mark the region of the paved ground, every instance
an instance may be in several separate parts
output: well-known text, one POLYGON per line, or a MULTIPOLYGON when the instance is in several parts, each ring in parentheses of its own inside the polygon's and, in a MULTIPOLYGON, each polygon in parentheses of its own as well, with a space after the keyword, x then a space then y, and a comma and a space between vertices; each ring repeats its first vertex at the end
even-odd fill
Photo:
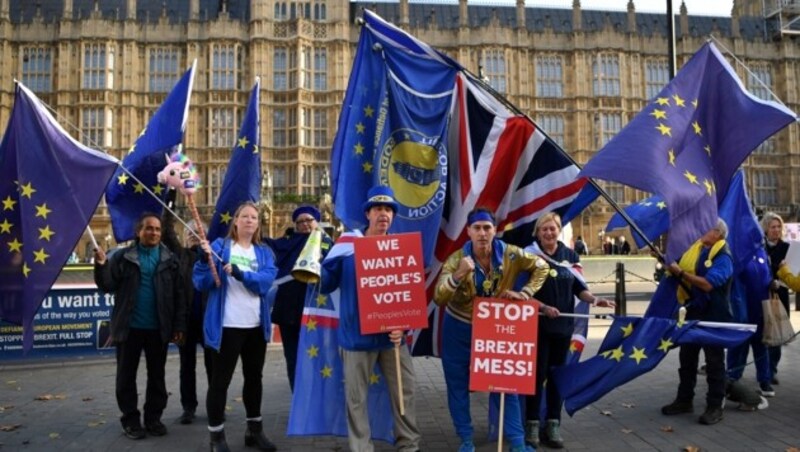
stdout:
MULTIPOLYGON (((697 417, 703 409, 702 396, 696 399, 697 414, 672 417, 661 416, 659 408, 674 399, 677 383, 677 352, 673 351, 655 370, 613 391, 596 403, 563 420, 563 433, 568 451, 594 450, 609 451, 679 451, 693 446, 708 451, 784 451, 800 447, 800 378, 800 343, 785 346, 776 398, 769 399, 770 407, 762 412, 740 412, 730 404, 726 410, 724 421, 714 426, 704 426, 697 423, 697 417)), ((170 430, 166 437, 132 441, 122 436, 114 396, 114 361, 46 363, 36 365, 0 364, 0 449, 18 451, 53 451, 70 450, 93 451, 151 450, 159 451, 207 450, 206 420, 202 408, 195 424, 186 427, 175 422, 180 413, 178 382, 178 360, 176 354, 168 359, 167 369, 168 387, 172 395, 163 420, 170 430), (1 431, 17 425, 12 431, 1 431)), ((346 442, 338 437, 289 438, 284 435, 291 398, 280 348, 270 348, 265 368, 263 413, 268 434, 284 451, 347 450, 346 442)), ((418 380, 418 419, 423 432, 423 449, 429 451, 455 451, 458 445, 447 410, 444 380, 439 360, 434 358, 415 358, 418 380)), ((238 371, 231 390, 226 428, 232 450, 243 450, 244 410, 238 398, 241 382, 238 371)), ((487 396, 474 394, 472 412, 480 451, 496 450, 496 444, 485 441, 487 396)), ((587 353, 593 353, 606 331, 609 322, 593 320, 587 353)), ((642 313, 645 303, 632 302, 628 314, 642 313)), ((754 371, 751 365, 745 373, 745 381, 755 387, 754 371)), ((653 287, 644 284, 627 290, 645 292, 653 287)), ((793 312, 795 328, 800 327, 800 313, 793 312)), ((376 449, 387 452, 393 448, 382 444, 376 449)), ((142 369, 138 380, 142 389, 145 376, 142 369)), ((705 383, 701 380, 698 392, 705 393, 705 383)), ((204 377, 197 384, 205 394, 204 377)))

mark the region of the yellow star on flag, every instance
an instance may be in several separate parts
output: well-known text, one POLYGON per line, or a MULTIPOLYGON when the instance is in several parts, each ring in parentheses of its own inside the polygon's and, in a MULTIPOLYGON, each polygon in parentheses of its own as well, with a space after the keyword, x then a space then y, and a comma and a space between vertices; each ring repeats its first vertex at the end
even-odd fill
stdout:
POLYGON ((708 179, 704 179, 704 183, 708 195, 711 196, 713 192, 713 186, 712 184, 708 179))
POLYGON ((656 204, 657 206, 660 210, 666 208, 667 206, 665 202, 663 201, 661 201, 656 204))
POLYGON ((18 202, 14 200, 13 200, 9 194, 7 198, 2 201, 3 205, 3 210, 9 210, 13 211, 14 207, 14 205, 18 202))
POLYGON ((316 302, 316 306, 318 307, 325 306, 327 301, 327 297, 324 295, 321 294, 317 296, 316 302))
POLYGON ((225 212, 220 215, 220 222, 224 224, 228 224, 231 222, 232 218, 231 214, 229 212, 225 212))
POLYGON ((380 379, 380 376, 374 373, 371 373, 369 377, 369 379, 370 385, 374 385, 379 383, 380 379))
POLYGON ((640 365, 641 360, 649 358, 644 353, 645 349, 641 348, 633 347, 633 352, 629 357, 632 359, 636 360, 638 366, 639 363, 640 365))
POLYGON ((39 232, 40 232, 39 239, 41 240, 45 240, 49 242, 51 237, 54 233, 51 229, 50 231, 49 225, 46 225, 45 228, 38 228, 39 232))
POLYGON ((367 105, 364 109, 364 115, 367 117, 373 117, 374 111, 374 109, 369 105, 367 105))
POLYGON ((696 109, 698 105, 698 99, 694 99, 691 103, 696 109))
POLYGON ((246 136, 244 136, 238 139, 238 146, 243 149, 247 148, 246 147, 249 143, 249 141, 246 136))
POLYGON ((311 345, 307 351, 307 353, 310 359, 313 358, 317 357, 319 352, 319 348, 317 346, 313 345, 311 345))
POLYGON ((129 178, 129 176, 127 174, 123 173, 118 176, 118 184, 121 185, 126 185, 127 181, 129 178))
POLYGON ((664 106, 668 106, 670 105, 669 98, 660 97, 656 99, 656 103, 659 105, 664 106))
POLYGON ((361 124, 360 122, 356 124, 356 129, 357 133, 362 134, 364 134, 365 130, 365 127, 362 122, 361 124))
POLYGON ((704 148, 704 149, 707 153, 710 158, 711 155, 711 150, 710 145, 706 145, 704 148))
POLYGON ((23 263, 22 271, 25 278, 26 276, 26 279, 31 271, 31 270, 27 265, 27 263, 23 263))
POLYGON ((687 169, 684 173, 683 175, 693 184, 699 185, 697 181, 697 177, 693 174, 687 169))
POLYGON ((14 240, 8 243, 9 248, 9 252, 21 252, 22 243, 16 238, 14 238, 14 240))
POLYGON ((257 145, 253 145, 253 154, 258 154, 259 152, 259 147, 257 145))
POLYGON ((607 350, 598 354, 602 356, 606 358, 607 358, 611 355, 612 351, 613 350, 607 350))
POLYGON ((649 114, 657 119, 667 119, 667 116, 665 111, 663 110, 655 109, 649 114))
POLYGON ((666 353, 675 344, 669 339, 661 339, 658 349, 666 353))
POLYGON ((309 318, 306 324, 307 330, 308 331, 312 331, 316 330, 318 322, 313 318, 309 318))
POLYGON ((692 124, 693 129, 696 134, 702 136, 702 130, 698 122, 696 121, 695 120, 692 124))
POLYGON ((144 187, 141 183, 137 183, 134 187, 134 193, 138 193, 139 194, 143 193, 144 189, 144 187))
POLYGON ((620 346, 612 351, 610 359, 613 359, 620 363, 621 359, 625 356, 622 346, 620 344, 620 346))
POLYGON ((362 155, 364 150, 364 149, 363 145, 359 142, 354 147, 354 151, 356 155, 362 155))
POLYGON ((45 251, 43 247, 38 251, 34 251, 34 262, 41 262, 42 264, 46 264, 46 259, 51 256, 49 256, 45 251))
POLYGON ((372 171, 373 165, 369 162, 364 162, 362 165, 363 171, 366 173, 371 173, 372 171))
POLYGON ((671 128, 662 123, 660 123, 658 127, 655 128, 660 131, 662 135, 666 135, 671 137, 671 128))
POLYGON ((322 373, 323 378, 330 378, 332 375, 332 371, 333 369, 327 365, 325 365, 323 369, 320 370, 321 375, 322 373))
POLYGON ((152 188, 153 193, 157 195, 161 195, 163 191, 163 186, 159 184, 154 185, 152 188))
POLYGON ((9 219, 4 219, 4 220, 0 225, 0 233, 11 233, 11 229, 14 225, 7 220, 9 219))
POLYGON ((672 97, 675 102, 676 106, 685 107, 685 103, 684 99, 680 98, 681 97, 677 94, 676 94, 672 96, 672 97))
POLYGON ((675 161, 676 157, 673 149, 670 149, 668 152, 669 162, 674 168, 675 165, 675 161))
POLYGON ((632 333, 634 329, 633 325, 634 324, 630 323, 626 326, 624 327, 620 327, 623 332, 623 336, 624 338, 630 336, 632 333))
POLYGON ((132 154, 134 151, 135 153, 136 143, 135 143, 129 148, 128 153, 128 154, 132 154))
POLYGON ((22 194, 20 195, 28 197, 28 199, 31 199, 32 194, 36 192, 37 190, 33 188, 31 183, 30 182, 26 184, 21 186, 22 194))
POLYGON ((41 217, 45 219, 47 219, 47 215, 53 210, 48 209, 46 203, 44 203, 40 205, 35 207, 37 212, 35 216, 38 217, 42 216, 41 217))

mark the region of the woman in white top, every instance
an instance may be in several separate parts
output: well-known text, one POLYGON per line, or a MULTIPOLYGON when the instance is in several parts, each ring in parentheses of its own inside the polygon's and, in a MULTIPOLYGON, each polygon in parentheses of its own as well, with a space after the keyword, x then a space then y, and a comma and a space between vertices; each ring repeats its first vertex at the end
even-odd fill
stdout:
POLYGON ((206 257, 200 256, 194 267, 193 280, 196 290, 209 291, 208 303, 204 320, 205 345, 214 350, 212 361, 212 376, 206 400, 212 451, 227 452, 228 448, 224 434, 225 406, 227 391, 240 356, 244 380, 243 397, 247 418, 247 429, 245 435, 245 444, 263 450, 274 451, 277 447, 264 435, 261 416, 262 374, 267 344, 271 331, 270 311, 266 296, 277 272, 272 251, 260 242, 260 225, 258 208, 253 202, 245 202, 235 212, 228 237, 216 239, 211 245, 206 241, 201 242, 201 248, 207 255, 212 252, 223 259, 215 264, 222 283, 216 287, 206 257))

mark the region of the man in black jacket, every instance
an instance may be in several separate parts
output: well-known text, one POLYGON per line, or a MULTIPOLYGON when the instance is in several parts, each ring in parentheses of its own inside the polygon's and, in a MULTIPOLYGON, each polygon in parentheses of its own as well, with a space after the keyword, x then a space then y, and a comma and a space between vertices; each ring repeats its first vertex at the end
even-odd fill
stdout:
POLYGON ((117 251, 109 259, 101 248, 95 249, 94 256, 95 261, 94 272, 95 283, 101 291, 114 294, 115 304, 112 312, 110 329, 111 339, 116 347, 117 368, 116 383, 116 398, 122 414, 121 421, 125 435, 132 439, 142 439, 146 432, 154 436, 164 436, 168 431, 160 419, 167 402, 168 395, 165 382, 165 367, 169 340, 180 343, 186 328, 185 302, 181 294, 183 282, 177 258, 161 242, 161 220, 153 213, 144 213, 137 223, 135 244, 117 251), (142 426, 138 406, 136 377, 142 350, 147 364, 147 385, 144 408, 144 430, 142 426))

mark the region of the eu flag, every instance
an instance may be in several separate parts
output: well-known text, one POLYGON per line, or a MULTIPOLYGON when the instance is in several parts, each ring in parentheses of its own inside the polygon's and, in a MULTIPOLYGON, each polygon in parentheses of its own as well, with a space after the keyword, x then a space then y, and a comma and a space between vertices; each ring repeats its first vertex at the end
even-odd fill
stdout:
POLYGON ((677 260, 694 241, 714 226, 717 215, 717 205, 724 197, 734 172, 757 145, 796 119, 796 115, 786 107, 774 102, 761 100, 746 91, 734 71, 712 43, 707 43, 689 60, 677 75, 652 102, 648 105, 585 166, 580 175, 614 181, 662 196, 670 216, 670 233, 666 253, 669 261, 677 260))
POLYGON ((426 263, 430 261, 439 228, 447 189, 447 128, 456 72, 460 68, 455 62, 370 12, 364 11, 365 24, 362 29, 332 151, 332 170, 333 192, 336 214, 350 230, 365 227, 366 220, 362 207, 370 187, 381 184, 392 187, 400 207, 392 224, 393 232, 422 231, 423 251, 426 263))
POLYGON ((33 319, 43 299, 53 284, 88 224, 103 193, 104 188, 119 163, 116 159, 82 145, 67 134, 30 90, 18 83, 16 87, 14 106, 0 148, 0 263, 0 319, 23 325, 23 347, 26 352, 33 344, 33 319))
POLYGON ((158 196, 166 196, 166 187, 158 183, 156 175, 166 166, 166 159, 182 142, 189 109, 189 100, 195 73, 196 61, 177 83, 124 157, 122 166, 128 170, 118 169, 106 189, 106 199, 112 223, 114 235, 117 242, 129 240, 135 236, 134 226, 136 222, 143 212, 161 213, 162 206, 158 199, 150 195, 149 191, 158 196), (133 174, 138 181, 134 180, 129 174, 133 174))
MULTIPOLYGON (((667 232, 669 225, 669 215, 666 203, 661 196, 655 195, 625 208, 624 210, 637 227, 644 233, 646 239, 652 242, 659 236, 667 232)), ((607 232, 619 228, 623 228, 629 225, 619 213, 615 213, 609 221, 605 229, 607 232)), ((646 240, 631 227, 631 232, 636 243, 639 248, 646 246, 646 240)))
POLYGON ((752 335, 752 331, 700 326, 696 321, 680 323, 670 319, 653 317, 646 318, 624 317, 616 317, 598 351, 597 355, 583 362, 563 366, 555 369, 555 386, 564 399, 566 410, 571 416, 578 410, 594 402, 615 388, 655 368, 666 355, 669 350, 683 344, 690 343, 728 347, 741 343, 752 335))
MULTIPOLYGON (((329 296, 319 294, 319 286, 309 285, 303 314, 295 377, 295 389, 293 393, 287 429, 287 436, 304 436, 325 435, 348 436, 343 367, 339 352, 337 333, 339 316, 338 311, 338 290, 329 296)), ((372 438, 393 443, 393 424, 388 387, 377 365, 370 379, 368 408, 372 438)))
POLYGON ((246 201, 258 202, 260 198, 261 178, 260 140, 259 128, 260 124, 259 114, 260 78, 253 87, 237 141, 232 148, 231 157, 207 235, 209 241, 226 235, 231 224, 232 216, 239 205, 246 201))

